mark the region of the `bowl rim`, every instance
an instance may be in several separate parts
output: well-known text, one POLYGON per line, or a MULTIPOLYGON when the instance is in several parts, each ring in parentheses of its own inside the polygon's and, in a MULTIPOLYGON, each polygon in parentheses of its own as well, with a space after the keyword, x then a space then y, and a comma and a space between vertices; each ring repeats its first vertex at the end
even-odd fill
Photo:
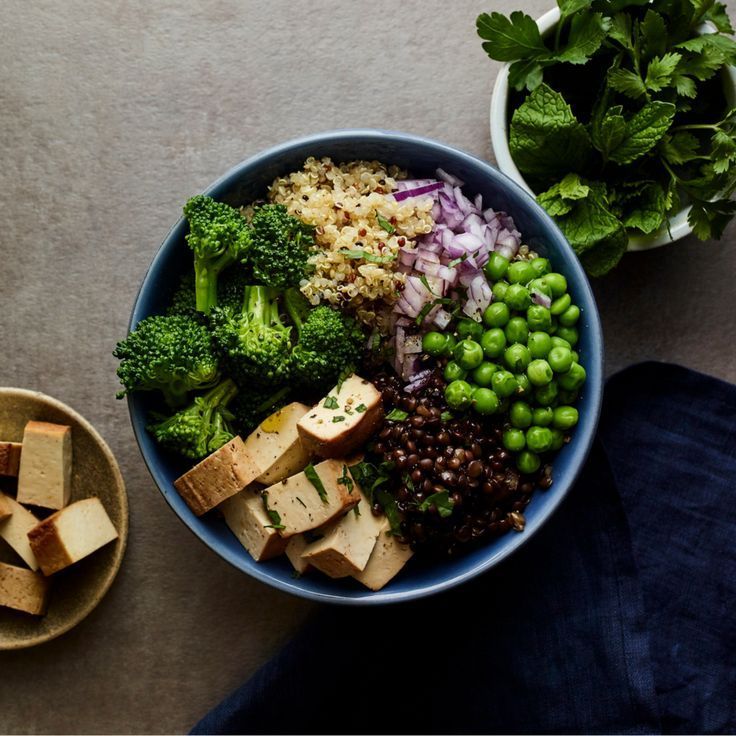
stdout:
MULTIPOLYGON (((511 62, 505 62, 499 71, 492 92, 489 111, 490 133, 492 147, 499 169, 533 196, 535 195, 513 160, 509 149, 507 116, 509 95, 508 78, 511 62)), ((649 250, 672 243, 691 234, 692 229, 687 220, 690 209, 689 205, 681 209, 670 218, 669 230, 664 226, 650 235, 629 235, 627 251, 634 252, 649 250)), ((539 31, 543 34, 553 28, 560 19, 560 9, 556 5, 539 17, 536 21, 539 31)), ((736 69, 730 66, 725 68, 727 77, 736 95, 736 69)), ((709 25, 704 24, 702 32, 708 32, 709 25)))
POLYGON ((60 637, 81 623, 103 600, 116 578, 126 553, 129 530, 129 504, 124 479, 116 458, 105 440, 92 424, 72 408, 63 402, 42 392, 30 389, 0 386, 0 395, 13 396, 20 396, 40 401, 68 415, 86 431, 100 448, 111 469, 120 498, 122 511, 120 523, 117 529, 119 541, 115 555, 102 583, 88 604, 82 608, 66 622, 53 631, 17 642, 9 643, 0 643, 0 651, 18 650, 42 644, 60 637))
MULTIPOLYGON (((204 190, 203 194, 216 195, 221 188, 245 171, 291 151, 315 145, 356 139, 416 144, 456 157, 474 167, 480 167, 489 178, 502 178, 504 184, 529 201, 549 227, 557 233, 562 244, 569 249, 572 268, 577 271, 585 301, 592 306, 589 314, 594 354, 589 355, 595 370, 589 373, 591 405, 589 409, 591 419, 589 434, 578 439, 569 462, 574 469, 563 487, 557 486, 555 494, 544 516, 527 525, 523 533, 509 537, 507 543, 495 553, 478 561, 469 568, 452 576, 409 590, 391 592, 390 588, 378 591, 361 591, 359 595, 349 595, 342 592, 329 593, 304 589, 295 581, 281 579, 270 574, 266 565, 257 565, 247 569, 241 562, 242 556, 221 547, 217 541, 204 538, 193 525, 199 518, 190 513, 183 517, 173 504, 175 489, 149 461, 141 439, 145 430, 145 422, 138 421, 132 395, 128 397, 129 416, 142 458, 157 487, 176 515, 199 540, 220 557, 241 571, 261 582, 287 593, 318 602, 352 606, 381 605, 419 599, 451 589, 487 571, 518 550, 553 516, 579 476, 594 441, 602 407, 604 363, 604 344, 599 312, 587 275, 557 225, 528 192, 510 177, 490 164, 467 152, 432 139, 404 132, 378 129, 360 128, 326 131, 288 140, 265 149, 231 167, 204 190)), ((181 226, 184 218, 180 217, 170 229, 155 254, 144 276, 135 299, 128 327, 129 332, 146 315, 141 304, 141 295, 153 285, 152 275, 170 247, 175 244, 174 236, 181 226)))

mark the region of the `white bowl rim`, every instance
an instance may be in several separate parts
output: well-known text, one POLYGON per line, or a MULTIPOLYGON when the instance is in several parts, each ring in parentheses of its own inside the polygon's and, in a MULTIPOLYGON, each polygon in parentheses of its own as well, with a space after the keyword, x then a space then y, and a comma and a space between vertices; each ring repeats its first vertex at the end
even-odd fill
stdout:
MULTIPOLYGON (((499 169, 532 195, 537 196, 529 186, 511 157, 508 140, 507 108, 508 98, 508 78, 510 63, 505 63, 499 71, 493 89, 490 106, 490 133, 493 152, 499 169)), ((691 234, 692 229, 687 220, 690 208, 685 207, 669 219, 669 229, 665 226, 651 235, 629 235, 627 251, 631 252, 649 250, 666 245, 691 234)), ((548 32, 559 21, 560 15, 559 7, 555 6, 536 20, 540 33, 548 32)), ((736 96, 736 69, 727 66, 727 73, 736 96)))

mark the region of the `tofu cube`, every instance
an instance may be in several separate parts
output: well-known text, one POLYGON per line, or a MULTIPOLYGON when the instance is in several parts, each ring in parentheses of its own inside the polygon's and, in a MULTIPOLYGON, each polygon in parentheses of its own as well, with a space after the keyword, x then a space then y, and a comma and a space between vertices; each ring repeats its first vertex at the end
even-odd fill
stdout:
POLYGON ((302 445, 297 428, 297 422, 311 409, 306 405, 294 401, 266 418, 245 441, 245 449, 258 471, 256 482, 266 485, 270 485, 279 481, 304 469, 309 462, 311 456, 302 445))
POLYGON ((33 505, 56 510, 63 508, 69 501, 71 490, 72 444, 71 427, 44 422, 29 421, 24 431, 18 478, 17 499, 19 503, 33 505))
POLYGON ((10 508, 11 514, 0 522, 0 536, 23 560, 33 571, 37 570, 39 566, 28 539, 28 532, 38 525, 39 521, 36 516, 21 505, 14 499, 0 492, 0 501, 4 507, 10 508))
POLYGON ((324 530, 322 539, 308 545, 302 554, 302 559, 332 578, 340 578, 360 573, 365 567, 370 557, 383 524, 384 519, 374 516, 368 502, 358 488, 354 492, 360 494, 360 503, 352 510, 324 530))
POLYGON ((302 559, 302 554, 310 543, 305 534, 300 534, 290 537, 287 541, 287 545, 285 551, 287 557, 297 573, 301 575, 307 572, 311 567, 308 561, 302 559))
POLYGON ((48 580, 39 573, 0 562, 0 605, 34 615, 41 615, 45 613, 47 603, 49 584, 48 580))
POLYGON ((228 526, 243 546, 257 562, 270 559, 281 554, 285 551, 288 541, 279 535, 267 513, 264 503, 264 499, 257 489, 250 487, 227 499, 220 506, 226 522, 228 526))
POLYGON ((9 502, 4 494, 0 494, 0 521, 7 518, 13 514, 13 508, 9 502))
POLYGON ((48 576, 57 572, 86 557, 118 537, 118 534, 99 498, 94 497, 78 501, 51 515, 27 533, 30 544, 43 573, 48 576))
POLYGON ((15 442, 6 442, 0 441, 0 475, 7 476, 17 477, 19 470, 22 444, 15 442))
POLYGON ((265 489, 267 508, 278 515, 279 523, 284 527, 278 531, 285 538, 322 526, 339 517, 358 503, 360 496, 343 460, 332 459, 324 461, 265 489), (312 469, 316 474, 315 480, 324 490, 321 498, 320 490, 310 478, 312 469))
POLYGON ((240 437, 235 437, 175 481, 174 486, 192 511, 199 517, 228 498, 240 492, 254 481, 259 472, 252 462, 240 437))
POLYGON ((363 570, 353 575, 354 578, 370 589, 376 591, 381 589, 392 579, 396 576, 413 554, 409 546, 400 544, 396 540, 390 533, 390 525, 385 518, 374 548, 368 561, 363 570))
POLYGON ((304 447, 312 454, 327 458, 344 457, 362 446, 378 427, 383 417, 381 394, 370 382, 354 374, 343 382, 341 386, 334 389, 311 410, 298 421, 298 430, 304 447))

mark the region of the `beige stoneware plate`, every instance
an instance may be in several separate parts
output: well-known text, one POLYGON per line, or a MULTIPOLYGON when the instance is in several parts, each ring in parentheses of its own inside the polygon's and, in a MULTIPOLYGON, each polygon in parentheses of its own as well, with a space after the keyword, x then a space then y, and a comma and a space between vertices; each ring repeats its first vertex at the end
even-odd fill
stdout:
MULTIPOLYGON (((0 607, 0 650, 18 649, 37 645, 61 635, 79 623, 96 607, 111 585, 122 562, 128 533, 128 505, 123 479, 116 461, 108 446, 94 428, 82 417, 66 405, 42 393, 21 389, 0 387, 0 440, 21 442, 24 427, 29 419, 71 425, 73 449, 72 501, 94 496, 99 496, 119 534, 118 539, 80 562, 53 576, 47 614, 43 617, 35 617, 0 607)), ((14 564, 23 564, 0 539, 0 560, 14 564)), ((0 490, 14 489, 14 479, 0 478, 0 490)))

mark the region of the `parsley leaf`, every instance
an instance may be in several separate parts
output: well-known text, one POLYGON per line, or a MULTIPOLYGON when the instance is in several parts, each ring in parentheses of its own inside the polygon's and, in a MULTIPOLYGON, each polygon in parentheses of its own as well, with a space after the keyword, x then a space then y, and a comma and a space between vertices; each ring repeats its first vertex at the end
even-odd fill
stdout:
POLYGON ((323 503, 328 503, 327 493, 323 483, 316 470, 313 464, 309 463, 303 472, 305 476, 314 487, 323 503))
POLYGON ((391 421, 403 421, 407 419, 409 415, 406 411, 397 408, 393 408, 386 416, 385 419, 391 421))
POLYGON ((679 53, 671 52, 659 57, 654 57, 649 63, 645 80, 645 84, 648 89, 655 92, 660 91, 671 84, 676 69, 682 57, 679 53))
POLYGON ((561 95, 546 84, 542 84, 528 95, 524 103, 516 109, 512 117, 509 142, 511 153, 518 167, 523 173, 549 180, 568 172, 582 169, 587 160, 591 148, 589 136, 584 126, 575 118, 570 107, 561 95))
POLYGON ((608 83, 614 90, 635 100, 642 96, 646 95, 646 85, 639 75, 634 72, 627 69, 615 68, 610 71, 608 75, 608 83))
POLYGON ((499 61, 514 61, 520 59, 527 59, 545 55, 549 53, 541 37, 536 21, 529 16, 520 11, 513 11, 509 18, 497 12, 489 14, 485 13, 479 15, 476 22, 477 32, 481 38, 487 41, 481 45, 490 57, 499 61))
POLYGON ((704 20, 712 22, 718 31, 722 33, 733 34, 735 32, 728 15, 726 6, 722 3, 716 2, 712 6, 705 14, 703 17, 704 20))
POLYGON ((390 253, 385 255, 376 255, 365 250, 357 248, 355 249, 341 249, 339 252, 348 259, 359 260, 361 259, 371 263, 382 264, 390 263, 397 259, 395 255, 390 253))
POLYGON ((337 479, 337 483, 345 486, 349 494, 352 494, 354 487, 354 483, 349 473, 346 465, 342 465, 342 475, 337 479))
POLYGON ((674 104, 665 102, 655 101, 647 104, 628 121, 626 125, 625 135, 621 143, 610 155, 611 160, 619 164, 629 164, 647 153, 659 142, 671 125, 675 112, 674 104))
POLYGON ((659 151, 665 160, 674 165, 680 165, 688 162, 694 159, 698 154, 699 142, 695 136, 686 132, 679 132, 672 135, 668 135, 664 137, 659 146, 659 151))
POLYGON ((282 523, 279 513, 275 510, 269 509, 268 504, 268 492, 264 491, 261 495, 265 511, 272 523, 268 525, 264 525, 264 528, 283 529, 286 527, 282 523))
POLYGON ((606 30, 607 26, 601 13, 590 13, 586 14, 575 15, 572 20, 567 43, 556 56, 556 60, 573 64, 583 64, 599 49, 606 36, 606 30))
POLYGON ((726 226, 736 214, 736 202, 729 199, 720 199, 713 201, 694 201, 688 215, 688 222, 693 229, 693 233, 701 240, 713 238, 720 239, 726 226))
POLYGON ((323 404, 324 408, 333 410, 339 408, 339 404, 337 400, 334 396, 328 396, 325 400, 323 404))
POLYGON ((430 495, 418 506, 418 510, 422 512, 428 511, 431 506, 435 507, 442 518, 447 518, 452 514, 454 507, 454 501, 451 499, 447 490, 444 490, 430 495))
POLYGON ((361 413, 366 412, 367 408, 365 404, 362 403, 357 406, 356 406, 355 410, 357 413, 361 413))
POLYGON ((333 416, 332 419, 332 423, 337 423, 345 421, 345 416, 341 415, 337 415, 339 416, 333 416))
POLYGON ((643 48, 645 54, 649 57, 661 56, 665 54, 667 47, 667 31, 664 19, 659 13, 649 8, 639 26, 639 30, 643 48))
POLYGON ((380 227, 385 230, 388 234, 392 234, 397 230, 390 222, 390 221, 383 217, 380 213, 376 213, 377 221, 380 227))

